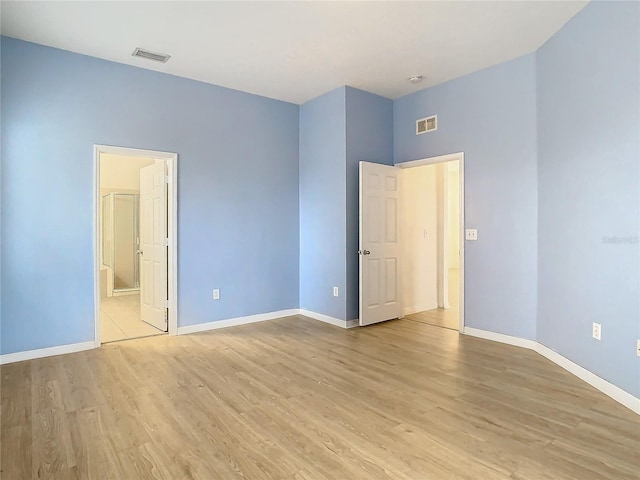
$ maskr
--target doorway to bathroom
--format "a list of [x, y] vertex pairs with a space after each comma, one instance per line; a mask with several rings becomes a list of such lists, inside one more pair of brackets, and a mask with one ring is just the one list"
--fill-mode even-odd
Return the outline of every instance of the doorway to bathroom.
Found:
[[176, 212], [176, 154], [98, 145], [95, 148], [95, 230], [96, 234], [95, 261], [95, 346], [105, 343], [175, 332], [177, 323], [176, 313]]

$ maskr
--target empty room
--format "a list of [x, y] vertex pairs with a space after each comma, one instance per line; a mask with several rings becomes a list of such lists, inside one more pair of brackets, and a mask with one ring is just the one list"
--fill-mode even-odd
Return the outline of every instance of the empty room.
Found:
[[0, 179], [0, 479], [497, 480], [640, 480], [640, 1], [290, 1], [63, 2], [2, 0], [0, 50], [1, 175]]

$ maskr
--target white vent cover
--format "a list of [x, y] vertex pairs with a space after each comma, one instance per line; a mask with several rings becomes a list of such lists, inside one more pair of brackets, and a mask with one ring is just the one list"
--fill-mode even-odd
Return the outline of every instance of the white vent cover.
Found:
[[437, 114], [432, 116], [423, 118], [416, 120], [416, 135], [424, 134], [425, 133], [432, 132], [437, 130]]
[[170, 59], [170, 55], [152, 52], [138, 47], [134, 51], [131, 56], [143, 58], [163, 63], [165, 63]]

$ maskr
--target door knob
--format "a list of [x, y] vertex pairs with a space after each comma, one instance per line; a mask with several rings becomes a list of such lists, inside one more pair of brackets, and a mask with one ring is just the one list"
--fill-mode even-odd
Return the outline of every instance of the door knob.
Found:
[[143, 251], [141, 250], [137, 250], [137, 251], [136, 253], [140, 255], [143, 255]]
[[358, 249], [358, 253], [361, 255], [369, 255], [371, 252], [368, 250], [363, 250], [365, 251], [359, 250]]

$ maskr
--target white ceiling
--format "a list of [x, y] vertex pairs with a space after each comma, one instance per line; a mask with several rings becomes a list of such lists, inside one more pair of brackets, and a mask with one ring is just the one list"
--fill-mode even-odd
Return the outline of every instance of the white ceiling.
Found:
[[[534, 51], [587, 4], [583, 1], [501, 1], [445, 2], [435, 1], [275, 2], [265, 1], [153, 2], [67, 2], [1, 1], [1, 27], [3, 35], [140, 67], [160, 71], [299, 104], [342, 85], [348, 85], [394, 99], [404, 95]], [[130, 56], [136, 46], [173, 56], [166, 65]], [[412, 75], [424, 75], [424, 81], [411, 85], [406, 79]]]

